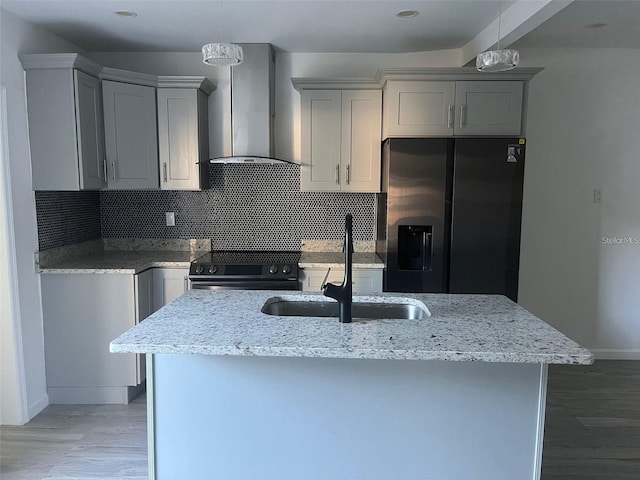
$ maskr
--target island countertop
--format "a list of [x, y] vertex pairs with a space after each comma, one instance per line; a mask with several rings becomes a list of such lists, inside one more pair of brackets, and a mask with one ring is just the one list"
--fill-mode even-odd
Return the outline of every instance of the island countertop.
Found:
[[325, 299], [321, 295], [278, 291], [220, 291], [190, 290], [111, 342], [111, 352], [253, 356], [468, 361], [563, 364], [589, 364], [593, 362], [592, 354], [523, 308], [503, 296], [493, 295], [475, 295], [388, 293], [354, 297], [354, 301], [382, 301], [386, 297], [402, 297], [425, 303], [431, 313], [431, 317], [419, 320], [355, 320], [350, 324], [343, 324], [334, 318], [272, 316], [261, 312], [262, 305], [271, 297]]

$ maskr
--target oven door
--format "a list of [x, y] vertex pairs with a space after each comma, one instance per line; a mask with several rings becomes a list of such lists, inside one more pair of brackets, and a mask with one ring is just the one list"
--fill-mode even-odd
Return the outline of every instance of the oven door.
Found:
[[191, 289], [216, 290], [301, 290], [300, 282], [288, 280], [257, 280], [237, 281], [195, 280], [190, 279], [190, 283]]

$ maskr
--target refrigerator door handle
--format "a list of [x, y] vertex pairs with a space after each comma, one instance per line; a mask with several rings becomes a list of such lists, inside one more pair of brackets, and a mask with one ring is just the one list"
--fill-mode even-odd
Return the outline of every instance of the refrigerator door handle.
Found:
[[447, 126], [448, 129], [452, 129], [453, 127], [453, 121], [454, 105], [450, 104], [448, 107], [448, 111]]

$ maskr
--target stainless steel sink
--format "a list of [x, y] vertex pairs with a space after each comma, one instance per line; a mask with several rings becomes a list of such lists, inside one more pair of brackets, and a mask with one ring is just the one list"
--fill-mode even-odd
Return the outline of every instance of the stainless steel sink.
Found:
[[[354, 299], [352, 306], [352, 318], [357, 319], [423, 319], [431, 316], [430, 312], [421, 302], [413, 301], [409, 302], [402, 299], [394, 299], [395, 301], [382, 303], [378, 302], [357, 301]], [[268, 315], [281, 316], [324, 317], [339, 317], [338, 303], [333, 301], [310, 301], [297, 298], [274, 297], [267, 300], [260, 311]]]

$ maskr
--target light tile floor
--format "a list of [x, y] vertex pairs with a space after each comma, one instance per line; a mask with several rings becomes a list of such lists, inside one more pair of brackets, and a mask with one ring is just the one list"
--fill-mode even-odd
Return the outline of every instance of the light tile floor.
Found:
[[50, 405], [27, 425], [20, 427], [4, 426], [0, 428], [0, 479], [5, 480], [99, 480], [110, 479], [147, 480], [146, 403], [146, 396], [141, 396], [128, 405]]
[[[640, 480], [640, 362], [620, 361], [599, 361], [593, 366], [550, 366], [542, 480]], [[144, 395], [127, 406], [115, 405], [51, 405], [27, 425], [20, 427], [0, 427], [0, 479], [5, 480], [100, 480], [109, 479], [142, 480], [147, 478], [146, 414], [145, 399]]]

